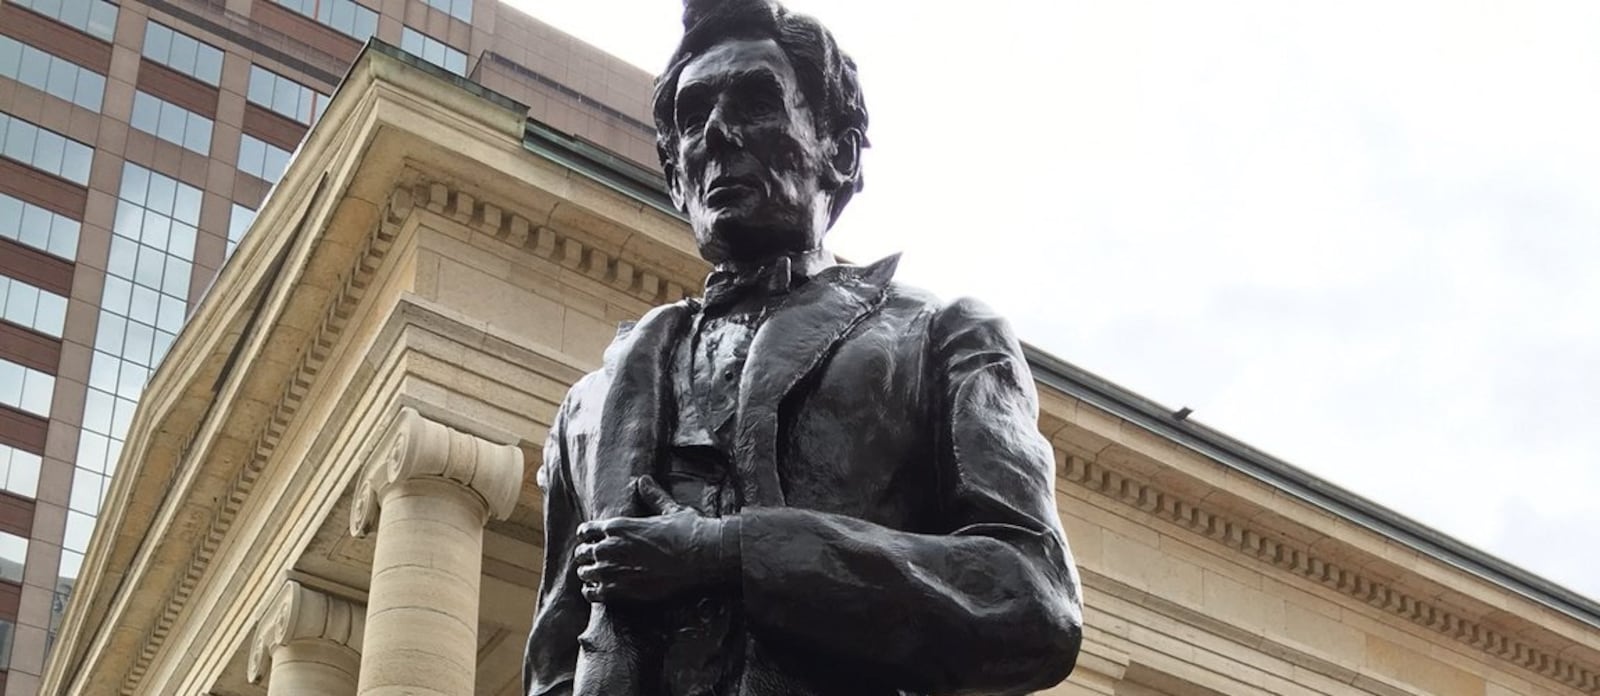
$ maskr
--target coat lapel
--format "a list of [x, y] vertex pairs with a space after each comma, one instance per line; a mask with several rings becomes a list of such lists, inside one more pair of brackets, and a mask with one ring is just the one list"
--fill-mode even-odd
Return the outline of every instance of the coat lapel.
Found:
[[900, 256], [893, 255], [866, 267], [832, 266], [792, 293], [765, 321], [753, 339], [740, 384], [736, 417], [735, 462], [744, 506], [779, 507], [785, 504], [777, 467], [780, 406], [791, 391], [825, 361], [842, 338], [882, 302]]
[[654, 472], [656, 459], [663, 450], [668, 436], [668, 393], [674, 342], [680, 338], [693, 309], [690, 303], [678, 303], [658, 308], [645, 316], [607, 351], [604, 370], [611, 375], [607, 390], [589, 492], [590, 515], [595, 519], [636, 514], [631, 484], [635, 478]]

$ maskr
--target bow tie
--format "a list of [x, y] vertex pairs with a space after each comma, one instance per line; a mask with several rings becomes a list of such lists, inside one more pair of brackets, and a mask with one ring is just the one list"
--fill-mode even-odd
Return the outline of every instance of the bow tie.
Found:
[[708, 277], [705, 285], [704, 304], [706, 310], [730, 306], [750, 297], [774, 297], [787, 294], [793, 286], [806, 280], [805, 275], [794, 272], [792, 260], [788, 257], [781, 257], [773, 262], [750, 270], [715, 270]]

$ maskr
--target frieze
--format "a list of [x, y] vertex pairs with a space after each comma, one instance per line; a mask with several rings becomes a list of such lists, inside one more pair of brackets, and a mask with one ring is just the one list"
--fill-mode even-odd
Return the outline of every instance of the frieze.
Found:
[[1330, 589], [1560, 683], [1586, 693], [1600, 694], [1600, 679], [1595, 668], [1552, 653], [1471, 618], [1465, 617], [1388, 584], [1326, 559], [1224, 515], [1203, 508], [1186, 499], [1075, 456], [1067, 455], [1059, 472], [1063, 479], [1175, 524], [1239, 552]]

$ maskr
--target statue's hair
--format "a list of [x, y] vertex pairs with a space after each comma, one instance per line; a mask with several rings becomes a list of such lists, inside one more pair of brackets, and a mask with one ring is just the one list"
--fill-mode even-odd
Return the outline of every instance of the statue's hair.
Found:
[[[717, 44], [730, 39], [773, 39], [792, 64], [820, 135], [839, 140], [854, 130], [865, 148], [868, 117], [854, 61], [840, 50], [831, 32], [812, 17], [790, 12], [772, 0], [689, 0], [684, 18], [685, 32], [666, 70], [656, 80], [653, 97], [653, 114], [657, 130], [656, 147], [664, 169], [670, 178], [676, 165], [679, 136], [675, 121], [675, 100], [680, 74], [694, 59]], [[848, 180], [838, 182], [833, 194], [830, 221], [836, 220], [854, 193], [862, 189], [860, 166]]]

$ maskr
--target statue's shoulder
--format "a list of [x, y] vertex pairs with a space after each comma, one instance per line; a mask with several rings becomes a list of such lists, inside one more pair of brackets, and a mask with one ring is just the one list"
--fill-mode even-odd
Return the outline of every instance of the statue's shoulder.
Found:
[[1017, 364], [1025, 364], [1023, 349], [1010, 322], [986, 303], [973, 297], [960, 297], [953, 300], [942, 303], [931, 319], [929, 330], [935, 353], [951, 361], [960, 362], [974, 355], [982, 355], [986, 361], [1005, 355]]
[[965, 345], [982, 346], [1020, 354], [1020, 345], [1010, 322], [982, 300], [968, 296], [945, 299], [925, 289], [896, 282], [889, 286], [881, 314], [892, 320], [906, 321], [910, 330], [913, 321], [916, 330], [937, 346]]
[[901, 255], [895, 254], [864, 266], [842, 266], [848, 276], [860, 279], [883, 289], [883, 309], [893, 312], [925, 313], [958, 323], [969, 321], [1005, 323], [1003, 319], [983, 302], [972, 297], [960, 297], [948, 301], [923, 288], [905, 283], [893, 278]]
[[676, 302], [658, 306], [645, 313], [640, 319], [621, 322], [611, 343], [603, 354], [602, 371], [614, 366], [631, 345], [642, 337], [648, 338], [660, 333], [670, 333], [695, 312], [698, 301], [693, 299], [685, 299]]
[[597, 408], [603, 403], [613, 379], [625, 360], [639, 350], [662, 350], [666, 343], [680, 337], [684, 327], [695, 310], [695, 300], [685, 300], [655, 307], [639, 319], [620, 323], [612, 340], [603, 353], [600, 367], [577, 380], [569, 390], [564, 408], [571, 412], [584, 411], [585, 407]]
[[889, 283], [885, 295], [885, 305], [898, 309], [936, 311], [943, 303], [940, 297], [927, 289], [896, 280]]
[[954, 323], [958, 324], [971, 322], [1004, 321], [1002, 317], [981, 300], [965, 296], [952, 299], [946, 299], [927, 289], [897, 281], [888, 284], [883, 307], [891, 312], [924, 314], [937, 323]]

